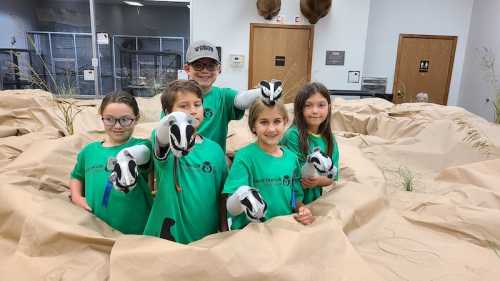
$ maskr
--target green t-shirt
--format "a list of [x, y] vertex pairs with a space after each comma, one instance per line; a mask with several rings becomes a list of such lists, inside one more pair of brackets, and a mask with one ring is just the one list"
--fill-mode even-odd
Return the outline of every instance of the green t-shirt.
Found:
[[135, 138], [130, 138], [127, 143], [118, 146], [110, 147], [103, 147], [102, 141], [98, 141], [87, 144], [78, 154], [77, 158], [77, 162], [71, 174], [71, 178], [79, 180], [85, 188], [85, 197], [94, 214], [114, 228], [126, 234], [142, 234], [150, 212], [152, 204], [152, 198], [148, 183], [148, 176], [150, 163], [138, 167], [139, 173], [136, 187], [128, 193], [120, 192], [112, 187], [106, 207], [103, 203], [103, 197], [106, 185], [111, 172], [106, 170], [107, 161], [111, 157], [115, 157], [122, 149], [136, 145], [142, 144], [147, 145], [151, 152], [151, 143], [147, 140]]
[[[244, 115], [244, 110], [237, 109], [234, 105], [234, 101], [235, 97], [238, 92], [236, 90], [229, 88], [220, 88], [212, 85], [212, 89], [203, 96], [204, 119], [197, 130], [198, 133], [204, 137], [212, 140], [219, 144], [224, 152], [226, 149], [226, 141], [228, 130], [228, 125], [231, 120], [240, 120]], [[161, 113], [161, 118], [165, 116], [164, 112]]]
[[[296, 202], [302, 202], [303, 194], [299, 179], [300, 169], [297, 158], [294, 153], [282, 146], [283, 155], [279, 157], [272, 156], [261, 149], [257, 143], [252, 143], [237, 151], [234, 161], [223, 189], [223, 193], [230, 194], [234, 193], [240, 186], [245, 185], [258, 189], [261, 195], [268, 206], [265, 218], [269, 219], [276, 216], [293, 214], [292, 201], [292, 192], [295, 192]], [[244, 213], [232, 218], [232, 222], [231, 229], [240, 229], [247, 225], [249, 221]]]
[[[150, 216], [144, 232], [145, 235], [155, 236], [185, 244], [198, 240], [207, 235], [217, 233], [219, 224], [219, 208], [221, 191], [227, 172], [224, 153], [218, 144], [208, 139], [204, 139], [201, 143], [196, 144], [192, 150], [185, 156], [178, 159], [177, 177], [181, 192], [177, 191], [174, 180], [174, 165], [175, 157], [170, 152], [165, 160], [160, 160], [154, 157], [154, 165], [157, 187], [157, 192]], [[156, 144], [156, 131], [152, 132], [153, 148]]]
[[[324, 138], [320, 136], [309, 134], [308, 138], [309, 146], [309, 153], [305, 154], [300, 151], [299, 139], [299, 135], [297, 127], [293, 124], [287, 131], [280, 143], [285, 146], [295, 153], [299, 159], [300, 166], [302, 167], [306, 160], [308, 154], [312, 152], [318, 146], [323, 153], [327, 153], [327, 144]], [[315, 187], [311, 188], [304, 189], [304, 204], [307, 204], [315, 200], [322, 195], [322, 187]], [[333, 151], [331, 157], [334, 165], [339, 171], [339, 152], [337, 143], [334, 134], [333, 136]], [[334, 180], [338, 181], [339, 177], [339, 172]]]

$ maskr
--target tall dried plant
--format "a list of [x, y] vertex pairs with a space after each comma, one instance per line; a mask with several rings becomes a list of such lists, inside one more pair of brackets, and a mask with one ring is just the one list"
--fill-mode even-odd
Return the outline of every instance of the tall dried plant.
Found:
[[493, 87], [494, 91], [494, 96], [492, 99], [488, 99], [491, 103], [495, 113], [495, 123], [500, 124], [500, 82], [498, 76], [496, 75], [495, 64], [496, 60], [495, 55], [491, 50], [484, 46], [478, 50], [480, 57], [480, 65], [483, 72], [483, 79], [487, 82]]
[[[74, 135], [74, 121], [76, 117], [82, 110], [74, 99], [77, 94], [77, 90], [71, 82], [70, 79], [72, 75], [71, 70], [65, 69], [64, 77], [65, 77], [64, 81], [57, 81], [54, 73], [52, 73], [43, 57], [37, 52], [36, 53], [47, 75], [49, 81], [43, 79], [39, 73], [30, 65], [28, 65], [28, 74], [22, 71], [19, 65], [11, 65], [15, 70], [15, 74], [22, 78], [24, 80], [30, 81], [33, 87], [42, 89], [51, 93], [52, 93], [52, 101], [56, 110], [56, 117], [63, 122], [68, 135]], [[35, 50], [37, 50], [32, 38], [28, 37], [28, 41]], [[18, 61], [21, 61], [18, 54], [14, 54], [18, 57]], [[74, 76], [78, 76], [76, 72]]]

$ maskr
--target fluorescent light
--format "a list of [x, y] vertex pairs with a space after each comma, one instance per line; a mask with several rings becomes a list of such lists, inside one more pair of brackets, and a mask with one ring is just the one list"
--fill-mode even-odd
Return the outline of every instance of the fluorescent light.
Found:
[[148, 1], [161, 2], [174, 2], [185, 3], [189, 3], [192, 1], [190, 0], [150, 0]]
[[131, 6], [135, 6], [140, 7], [145, 6], [142, 3], [134, 1], [121, 1], [124, 3]]

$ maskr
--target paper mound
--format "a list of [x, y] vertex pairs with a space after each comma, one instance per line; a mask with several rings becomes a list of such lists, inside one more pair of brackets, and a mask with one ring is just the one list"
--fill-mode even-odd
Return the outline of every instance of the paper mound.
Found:
[[[75, 135], [64, 137], [66, 130], [49, 92], [27, 91], [0, 91], [0, 266], [1, 280], [330, 280], [383, 280], [496, 281], [500, 275], [500, 126], [488, 122], [460, 108], [426, 104], [408, 104], [396, 105], [380, 99], [365, 99], [357, 101], [334, 100], [332, 122], [340, 148], [341, 182], [310, 206], [318, 220], [311, 226], [300, 226], [291, 216], [275, 218], [264, 224], [251, 224], [243, 230], [216, 234], [186, 246], [151, 237], [122, 235], [92, 215], [71, 204], [68, 199], [68, 177], [80, 148], [89, 141], [102, 138], [103, 130], [97, 113], [99, 101], [77, 101], [82, 111], [75, 120]], [[139, 98], [142, 120], [136, 128], [136, 136], [149, 137], [160, 116], [160, 97]], [[228, 149], [235, 150], [253, 140], [245, 119], [230, 123]]]

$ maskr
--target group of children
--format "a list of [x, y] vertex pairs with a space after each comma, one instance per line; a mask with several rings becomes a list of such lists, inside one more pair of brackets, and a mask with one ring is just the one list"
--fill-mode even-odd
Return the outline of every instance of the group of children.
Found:
[[[99, 110], [106, 133], [104, 140], [87, 144], [79, 153], [70, 180], [71, 199], [73, 203], [93, 213], [114, 228], [126, 234], [142, 234], [155, 236], [185, 244], [198, 240], [209, 234], [228, 230], [228, 217], [231, 218], [231, 229], [241, 229], [252, 221], [264, 221], [276, 216], [294, 214], [294, 218], [305, 226], [315, 221], [312, 212], [306, 205], [321, 196], [322, 187], [332, 184], [338, 177], [315, 176], [301, 177], [301, 170], [310, 152], [317, 148], [330, 157], [334, 166], [338, 168], [339, 150], [330, 126], [331, 103], [327, 89], [321, 83], [309, 83], [300, 90], [295, 100], [293, 125], [285, 132], [289, 118], [283, 103], [267, 98], [262, 89], [240, 92], [227, 88], [219, 88], [212, 85], [220, 72], [220, 60], [215, 46], [205, 41], [197, 41], [188, 48], [185, 69], [190, 79], [171, 82], [161, 97], [162, 117], [150, 140], [131, 137], [139, 116], [138, 104], [132, 96], [124, 92], [109, 94], [103, 100]], [[225, 146], [229, 121], [242, 118], [249, 107], [248, 125], [257, 140], [237, 151], [229, 171], [227, 166]], [[151, 171], [154, 175], [156, 192], [154, 199], [151, 193]], [[244, 212], [233, 211], [236, 203]]]

